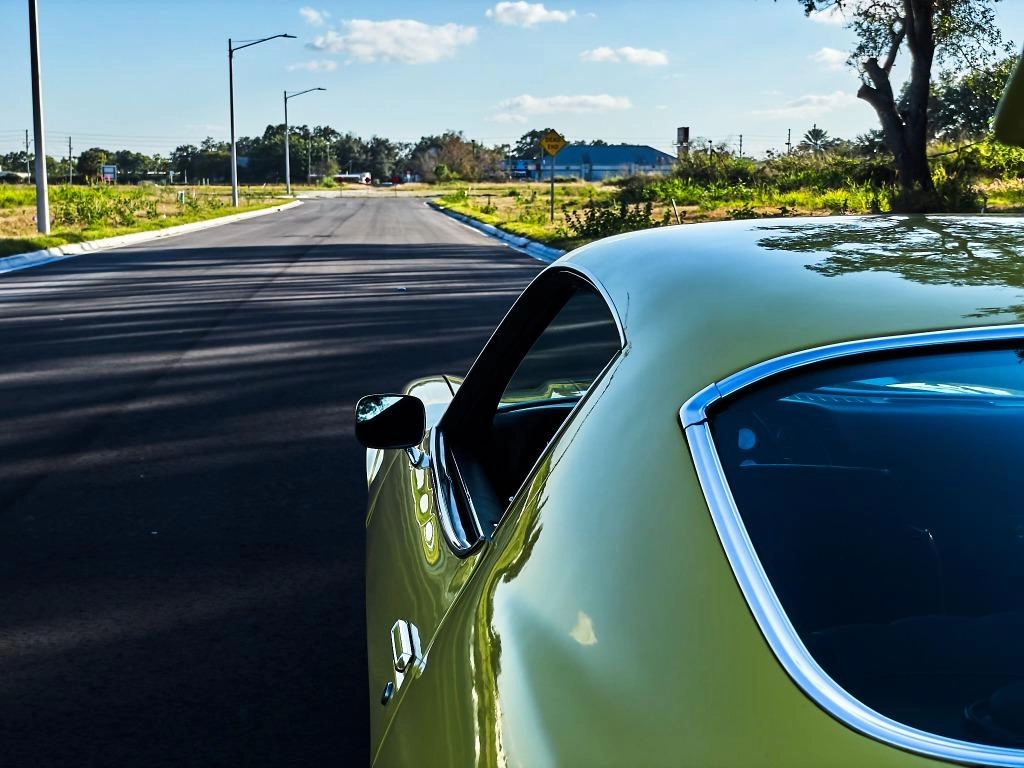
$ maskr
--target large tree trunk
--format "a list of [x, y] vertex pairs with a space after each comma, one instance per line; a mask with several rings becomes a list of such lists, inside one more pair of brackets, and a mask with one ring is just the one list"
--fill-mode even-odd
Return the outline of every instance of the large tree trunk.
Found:
[[[862, 85], [857, 95], [875, 109], [880, 121], [886, 146], [893, 154], [902, 194], [898, 205], [905, 210], [925, 210], [935, 205], [935, 193], [927, 156], [927, 111], [931, 70], [935, 47], [933, 22], [934, 4], [933, 0], [904, 0], [903, 28], [894, 36], [892, 50], [883, 65], [875, 58], [868, 59], [863, 66], [871, 84]], [[902, 114], [898, 112], [889, 76], [896, 52], [904, 38], [907, 43], [911, 56], [911, 75], [907, 93], [908, 109]]]

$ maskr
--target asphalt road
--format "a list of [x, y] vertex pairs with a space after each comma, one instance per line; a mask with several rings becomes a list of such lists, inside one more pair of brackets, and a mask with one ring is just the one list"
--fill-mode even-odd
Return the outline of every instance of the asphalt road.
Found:
[[441, 216], [414, 199], [347, 198], [312, 201], [289, 211], [137, 247], [89, 255], [0, 277], [0, 761], [3, 768], [55, 766], [357, 766], [368, 763], [363, 578], [365, 489], [363, 452], [353, 438], [352, 411], [360, 394], [394, 390], [410, 379], [435, 372], [464, 373], [495, 324], [541, 265]]

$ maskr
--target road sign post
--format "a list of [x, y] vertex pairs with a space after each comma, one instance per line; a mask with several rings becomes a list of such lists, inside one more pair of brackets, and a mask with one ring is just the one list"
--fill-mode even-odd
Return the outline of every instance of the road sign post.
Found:
[[551, 156], [550, 189], [550, 222], [554, 223], [554, 185], [555, 157], [560, 150], [566, 146], [566, 140], [556, 130], [550, 129], [541, 137], [540, 144], [545, 153]]

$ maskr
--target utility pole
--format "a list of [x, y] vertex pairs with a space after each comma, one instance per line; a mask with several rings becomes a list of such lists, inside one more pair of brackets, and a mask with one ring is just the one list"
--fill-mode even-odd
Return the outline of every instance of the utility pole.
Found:
[[72, 144], [72, 140], [69, 135], [68, 142], [68, 181], [69, 185], [73, 183], [73, 165]]
[[42, 92], [39, 56], [39, 41], [36, 0], [29, 0], [29, 17], [31, 60], [32, 92], [34, 124], [36, 183], [36, 207], [37, 229], [41, 234], [48, 235], [50, 231], [46, 159], [44, 139]]
[[787, 129], [787, 140], [786, 144], [787, 150], [787, 155], [791, 153], [791, 129]]
[[27, 128], [25, 131], [25, 155], [26, 171], [31, 178], [31, 166], [29, 158], [29, 131]]
[[743, 136], [741, 133], [739, 136], [739, 157], [742, 158], [743, 154]]

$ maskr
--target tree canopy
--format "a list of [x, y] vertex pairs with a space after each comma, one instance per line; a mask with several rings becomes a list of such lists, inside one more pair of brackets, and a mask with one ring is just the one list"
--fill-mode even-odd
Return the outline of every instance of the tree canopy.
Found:
[[[871, 0], [865, 3], [846, 0], [798, 0], [806, 13], [840, 13], [846, 20], [846, 26], [855, 34], [856, 40], [849, 61], [860, 71], [862, 83], [856, 95], [872, 106], [878, 116], [886, 146], [893, 155], [902, 192], [901, 206], [908, 209], [928, 209], [938, 204], [926, 154], [929, 125], [928, 107], [931, 90], [933, 65], [955, 71], [980, 70], [997, 56], [1009, 50], [995, 24], [994, 3], [1000, 0]], [[903, 99], [898, 99], [891, 80], [894, 62], [903, 50], [910, 57], [910, 77], [903, 89]]]

